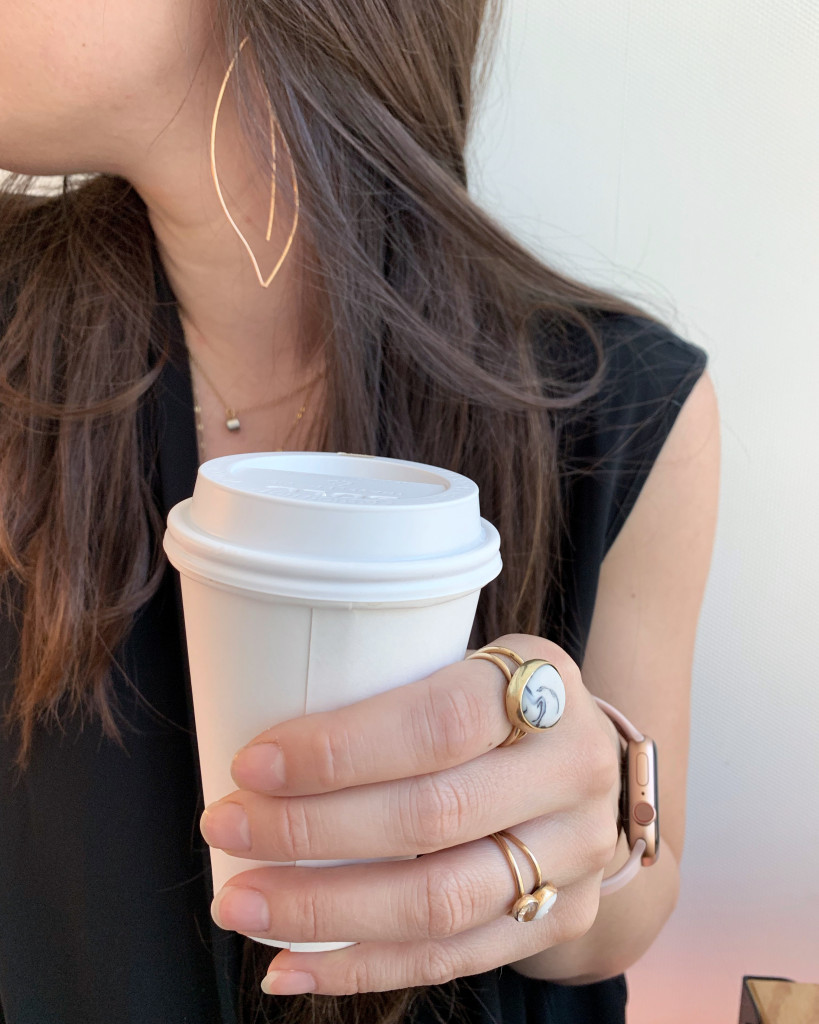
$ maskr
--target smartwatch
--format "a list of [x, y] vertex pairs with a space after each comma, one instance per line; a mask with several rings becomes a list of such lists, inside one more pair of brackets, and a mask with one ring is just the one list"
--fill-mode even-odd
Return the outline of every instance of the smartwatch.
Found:
[[652, 739], [640, 733], [624, 715], [602, 699], [595, 697], [596, 703], [614, 724], [625, 743], [621, 766], [620, 820], [628, 842], [630, 857], [616, 873], [602, 880], [601, 895], [610, 894], [620, 889], [631, 880], [642, 866], [650, 866], [656, 862], [659, 852], [659, 836], [656, 744]]

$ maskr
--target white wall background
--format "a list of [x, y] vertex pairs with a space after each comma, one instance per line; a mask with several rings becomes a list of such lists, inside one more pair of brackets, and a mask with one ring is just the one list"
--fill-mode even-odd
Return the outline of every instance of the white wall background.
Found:
[[471, 153], [472, 191], [522, 238], [553, 263], [587, 280], [609, 286], [651, 305], [681, 334], [706, 348], [720, 402], [723, 437], [723, 483], [715, 554], [700, 626], [695, 665], [687, 843], [679, 908], [651, 951], [630, 973], [630, 1024], [735, 1024], [743, 974], [758, 973], [819, 982], [819, 545], [819, 394], [819, 4], [812, 0], [507, 0], [507, 15], [498, 59]]

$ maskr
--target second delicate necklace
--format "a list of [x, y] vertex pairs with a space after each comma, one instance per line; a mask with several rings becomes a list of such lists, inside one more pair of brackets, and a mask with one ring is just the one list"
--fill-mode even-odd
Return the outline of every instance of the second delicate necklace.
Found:
[[[193, 393], [195, 418], [200, 464], [207, 461], [201, 403], [198, 397], [195, 382], [191, 373], [191, 384]], [[202, 368], [189, 351], [190, 362], [196, 365], [220, 402], [226, 406], [226, 428], [234, 432], [241, 428], [236, 411], [228, 407], [219, 393]], [[323, 370], [305, 384], [282, 398], [269, 402], [261, 403], [251, 408], [256, 409], [274, 405], [309, 387], [324, 375]], [[305, 401], [282, 442], [282, 446], [276, 451], [283, 451], [291, 436], [301, 420], [307, 408], [307, 401]], [[243, 409], [242, 414], [251, 410]], [[235, 421], [235, 425], [231, 425], [231, 420]]]
[[[231, 432], [238, 432], [241, 427], [239, 416], [252, 412], [273, 407], [306, 390], [318, 381], [325, 374], [322, 369], [306, 382], [283, 396], [252, 405], [241, 409], [234, 408], [226, 401], [193, 353], [189, 351], [189, 357], [191, 361], [197, 368], [225, 410], [225, 425], [227, 430]], [[296, 418], [296, 424], [301, 419], [306, 408], [306, 401]]]

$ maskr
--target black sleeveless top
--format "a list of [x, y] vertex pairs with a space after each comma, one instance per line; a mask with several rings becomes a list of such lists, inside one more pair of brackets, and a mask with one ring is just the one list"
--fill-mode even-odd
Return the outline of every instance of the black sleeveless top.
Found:
[[[170, 568], [154, 598], [141, 610], [120, 653], [113, 686], [125, 722], [124, 749], [103, 737], [97, 723], [68, 718], [61, 729], [40, 728], [35, 738], [31, 767], [17, 783], [13, 774], [14, 737], [0, 730], [0, 1022], [26, 1024], [234, 1024], [242, 937], [222, 931], [211, 923], [208, 849], [197, 829], [202, 807], [178, 583]], [[563, 471], [562, 486], [568, 526], [559, 624], [544, 622], [542, 634], [557, 639], [581, 665], [591, 620], [601, 562], [628, 514], [680, 408], [707, 363], [706, 352], [643, 318], [605, 314], [600, 321], [608, 361], [606, 388], [559, 432]], [[564, 986], [528, 979], [506, 966], [456, 982], [463, 1020], [478, 1024], [621, 1024], [625, 1020], [626, 988], [624, 976], [585, 986]], [[157, 260], [158, 301], [155, 326], [171, 338], [173, 352], [154, 390], [159, 457], [153, 472], [156, 495], [164, 512], [192, 493], [198, 463], [188, 364], [173, 294]], [[0, 710], [8, 704], [20, 634], [13, 599], [0, 610]], [[413, 1012], [412, 1024], [428, 1024], [441, 1019], [424, 1007]], [[275, 997], [261, 997], [274, 1017]]]

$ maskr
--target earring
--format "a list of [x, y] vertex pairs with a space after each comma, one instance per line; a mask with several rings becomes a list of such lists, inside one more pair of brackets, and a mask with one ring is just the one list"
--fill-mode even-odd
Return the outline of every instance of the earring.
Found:
[[[295, 234], [299, 216], [299, 202], [298, 185], [291, 153], [285, 138], [284, 143], [290, 163], [295, 206], [294, 219], [286, 245], [274, 269], [266, 279], [262, 275], [257, 259], [250, 245], [227, 208], [220, 185], [216, 164], [216, 132], [218, 118], [223, 98], [232, 72], [238, 57], [250, 37], [244, 37], [236, 54], [232, 59], [225, 74], [219, 93], [213, 115], [210, 140], [210, 158], [211, 174], [222, 210], [250, 256], [257, 277], [261, 286], [266, 289], [274, 279], [289, 251]], [[266, 236], [266, 241], [270, 242], [275, 210], [276, 188], [276, 136], [275, 123], [272, 108], [268, 97], [267, 102], [271, 134], [272, 174], [271, 181], [271, 197]]]

